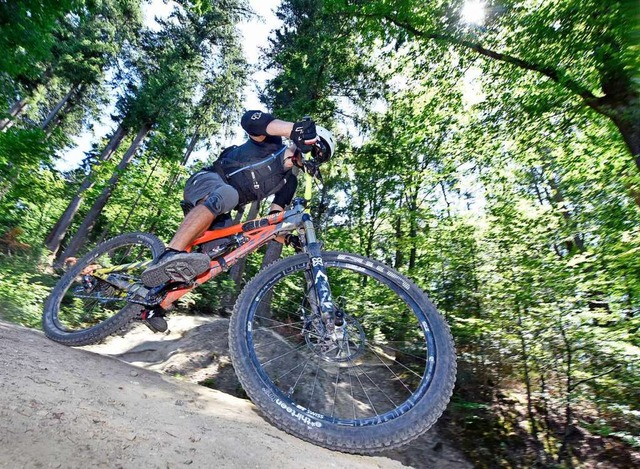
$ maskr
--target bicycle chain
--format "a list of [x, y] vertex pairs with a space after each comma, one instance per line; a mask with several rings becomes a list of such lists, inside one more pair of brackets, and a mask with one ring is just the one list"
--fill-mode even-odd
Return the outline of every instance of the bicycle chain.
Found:
[[[128, 303], [141, 305], [143, 306], [150, 307], [157, 306], [160, 300], [154, 300], [154, 298], [148, 300], [134, 295], [128, 295], [124, 297], [98, 297], [94, 295], [75, 294], [74, 296], [77, 298], [90, 299], [101, 301], [124, 301]], [[139, 301], [134, 301], [137, 299]]]
[[74, 297], [79, 298], [87, 298], [99, 300], [127, 300], [127, 297], [98, 297], [94, 295], [90, 295], [74, 294]]

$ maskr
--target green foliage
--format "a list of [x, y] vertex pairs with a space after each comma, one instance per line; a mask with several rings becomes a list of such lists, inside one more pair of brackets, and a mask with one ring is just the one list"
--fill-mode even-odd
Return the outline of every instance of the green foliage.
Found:
[[[640, 122], [640, 84], [638, 80], [637, 35], [640, 25], [637, 5], [629, 0], [611, 2], [587, 1], [569, 1], [513, 2], [508, 0], [488, 4], [484, 25], [466, 24], [460, 16], [464, 2], [431, 2], [427, 5], [413, 0], [357, 2], [350, 0], [333, 0], [324, 2], [333, 15], [341, 17], [344, 22], [353, 22], [372, 46], [383, 50], [416, 47], [422, 57], [430, 56], [437, 61], [450, 58], [443, 51], [454, 52], [450, 57], [463, 69], [472, 65], [484, 71], [489, 89], [509, 97], [509, 105], [532, 104], [530, 111], [549, 110], [557, 107], [582, 105], [610, 119], [619, 131], [618, 141], [623, 141], [635, 159], [640, 153], [640, 139], [636, 131]], [[524, 79], [536, 82], [525, 89], [516, 86]], [[429, 66], [416, 69], [416, 73], [425, 76], [429, 71]], [[493, 110], [503, 113], [506, 109], [493, 105]]]
[[350, 23], [329, 14], [323, 8], [323, 3], [304, 0], [282, 2], [276, 14], [284, 24], [270, 41], [270, 47], [263, 58], [266, 68], [274, 71], [278, 74], [269, 81], [262, 97], [263, 101], [281, 117], [295, 121], [304, 115], [312, 115], [318, 121], [329, 127], [336, 116], [339, 99], [349, 98], [361, 103], [377, 94], [377, 74], [374, 67], [363, 60], [357, 32]]
[[60, 28], [60, 24], [66, 14], [81, 12], [86, 2], [79, 0], [45, 1], [26, 0], [18, 2], [1, 2], [0, 7], [0, 50], [4, 51], [0, 58], [0, 70], [15, 78], [19, 78], [29, 81], [37, 80], [44, 71], [52, 56], [51, 48], [55, 43], [55, 34]]
[[224, 299], [234, 295], [235, 289], [235, 283], [227, 276], [222, 275], [216, 278], [199, 288], [192, 294], [193, 299], [193, 303], [188, 309], [189, 313], [200, 314], [221, 314], [225, 315], [230, 313], [230, 305], [226, 304]]
[[53, 221], [51, 212], [61, 205], [59, 199], [67, 194], [64, 182], [50, 167], [52, 149], [56, 140], [46, 139], [40, 130], [11, 130], [0, 134], [0, 230], [2, 232], [17, 226], [26, 231], [25, 236], [31, 242], [44, 234], [47, 225]]
[[54, 283], [52, 277], [41, 272], [42, 258], [38, 249], [33, 249], [28, 253], [24, 253], [11, 256], [0, 254], [0, 319], [12, 321], [30, 327], [40, 328], [43, 301], [48, 295]]
[[53, 147], [52, 142], [46, 140], [43, 132], [37, 129], [31, 130], [12, 130], [0, 134], [0, 176], [3, 180], [10, 181], [15, 180], [21, 173], [26, 172], [41, 163], [46, 164], [50, 164], [52, 160], [51, 154]]
[[[284, 0], [277, 13], [283, 23], [270, 37], [262, 62], [271, 75], [262, 94], [263, 102], [280, 118], [296, 120], [308, 113], [339, 136], [337, 155], [323, 167], [324, 183], [315, 192], [311, 206], [325, 248], [355, 252], [382, 260], [404, 273], [425, 290], [450, 323], [459, 352], [458, 385], [449, 416], [461, 446], [478, 467], [545, 467], [617, 462], [607, 454], [583, 453], [594, 442], [571, 440], [578, 426], [607, 439], [620, 455], [637, 444], [640, 373], [640, 176], [626, 153], [638, 158], [638, 11], [633, 1], [488, 1], [484, 25], [461, 22], [462, 0], [448, 2], [324, 0]], [[235, 27], [249, 12], [243, 1], [185, 1], [152, 32], [141, 27], [140, 2], [131, 0], [0, 3], [0, 96], [5, 114], [13, 104], [27, 104], [0, 134], [0, 250], [0, 310], [5, 318], [33, 326], [38, 325], [41, 303], [51, 285], [39, 247], [76, 193], [83, 199], [68, 231], [73, 234], [102, 193], [111, 194], [86, 236], [89, 245], [124, 231], [151, 231], [169, 241], [181, 220], [181, 189], [192, 168], [184, 168], [195, 150], [215, 147], [237, 128], [242, 90], [250, 78]], [[374, 332], [391, 340], [405, 340], [410, 325], [394, 304], [370, 315], [366, 300], [383, 303], [388, 293], [346, 275], [332, 284], [334, 295], [361, 290], [363, 301], [350, 306]], [[128, 132], [111, 157], [101, 156], [109, 140], [97, 141], [81, 167], [63, 175], [53, 168], [58, 157], [84, 127], [110, 120]], [[237, 285], [226, 276], [217, 278], [184, 299], [178, 309], [208, 314], [223, 312], [239, 287], [262, 267], [263, 252], [250, 258]], [[116, 168], [143, 124], [151, 129], [126, 168]], [[106, 100], [117, 99], [116, 109], [107, 111]]]
[[[478, 404], [455, 406], [469, 429], [479, 433], [482, 426], [492, 429], [484, 444], [503, 446], [473, 453], [476, 462], [509, 460], [516, 466], [555, 461], [561, 464], [571, 458], [568, 440], [554, 440], [550, 435], [573, 424], [578, 415], [586, 415], [595, 410], [616, 426], [610, 431], [633, 434], [639, 428], [630, 415], [615, 417], [614, 405], [637, 407], [637, 368], [638, 294], [636, 257], [638, 172], [619, 156], [625, 152], [618, 124], [613, 125], [605, 109], [591, 107], [590, 94], [606, 92], [607, 70], [617, 69], [621, 56], [594, 55], [585, 51], [629, 50], [621, 31], [629, 24], [621, 16], [621, 5], [543, 3], [540, 9], [527, 9], [504, 3], [489, 10], [486, 28], [474, 28], [459, 23], [459, 4], [400, 2], [326, 2], [322, 5], [344, 24], [359, 31], [358, 49], [370, 66], [381, 59], [380, 76], [387, 78], [382, 111], [367, 111], [359, 121], [364, 143], [339, 154], [327, 189], [318, 200], [332, 207], [323, 220], [325, 245], [382, 259], [409, 275], [424, 288], [450, 322], [460, 353], [459, 400]], [[288, 74], [304, 75], [303, 46], [315, 36], [299, 26], [324, 14], [317, 3], [307, 17], [304, 2], [287, 2], [282, 10], [293, 25], [287, 32], [290, 37], [277, 36], [270, 53], [288, 60], [279, 77], [301, 90]], [[496, 393], [518, 381], [534, 412], [529, 416], [512, 404], [505, 404], [504, 417], [497, 418]], [[542, 453], [518, 454], [517, 440], [544, 446]], [[515, 420], [527, 418], [529, 432], [515, 432]], [[595, 10], [599, 18], [583, 38], [584, 25]], [[473, 48], [472, 43], [500, 53], [493, 58]], [[630, 81], [622, 73], [616, 80], [628, 87]], [[324, 51], [323, 63], [331, 63], [331, 52]], [[551, 33], [557, 20], [562, 34]], [[282, 96], [273, 88], [270, 96]]]

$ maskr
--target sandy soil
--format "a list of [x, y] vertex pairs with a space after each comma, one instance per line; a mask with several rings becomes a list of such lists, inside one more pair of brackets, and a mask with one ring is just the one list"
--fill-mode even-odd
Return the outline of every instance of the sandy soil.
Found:
[[405, 449], [376, 457], [354, 456], [331, 451], [306, 443], [278, 430], [265, 421], [250, 402], [194, 383], [207, 380], [237, 393], [237, 384], [226, 354], [226, 319], [174, 317], [170, 322], [172, 333], [165, 335], [153, 334], [143, 326], [136, 327], [125, 336], [111, 338], [106, 343], [83, 350], [66, 347], [50, 341], [39, 332], [0, 322], [0, 467], [84, 468], [89, 467], [133, 468], [214, 467], [290, 468], [324, 467], [381, 468], [404, 467], [467, 468], [472, 467], [461, 455], [431, 432]]

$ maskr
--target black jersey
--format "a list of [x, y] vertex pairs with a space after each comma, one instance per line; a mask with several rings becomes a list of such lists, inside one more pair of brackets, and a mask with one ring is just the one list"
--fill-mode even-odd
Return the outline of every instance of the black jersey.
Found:
[[291, 170], [284, 169], [283, 160], [283, 155], [286, 149], [281, 137], [268, 136], [261, 142], [257, 142], [249, 138], [244, 144], [226, 149], [218, 160], [211, 166], [204, 169], [218, 172], [228, 183], [238, 191], [240, 199], [240, 204], [262, 199], [276, 192], [286, 184], [288, 178], [292, 177]]

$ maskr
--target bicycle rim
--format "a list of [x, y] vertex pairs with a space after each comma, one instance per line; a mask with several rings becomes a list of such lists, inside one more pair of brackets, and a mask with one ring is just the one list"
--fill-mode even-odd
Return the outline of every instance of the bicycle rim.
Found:
[[270, 400], [288, 408], [303, 411], [307, 424], [313, 426], [313, 419], [347, 427], [365, 427], [392, 421], [409, 412], [426, 394], [431, 384], [436, 364], [436, 350], [434, 337], [422, 308], [400, 282], [389, 277], [389, 273], [343, 261], [324, 258], [334, 300], [345, 312], [345, 326], [342, 332], [327, 330], [319, 315], [315, 292], [309, 284], [308, 264], [302, 263], [276, 273], [256, 291], [247, 313], [246, 330], [246, 344], [250, 361], [266, 387], [261, 391], [270, 394]]
[[[132, 285], [140, 282], [139, 277], [145, 267], [141, 265], [136, 265], [152, 259], [154, 254], [150, 246], [133, 237], [112, 245], [105, 244], [100, 246], [87, 257], [82, 258], [72, 268], [73, 277], [69, 278], [65, 290], [59, 297], [59, 307], [52, 318], [59, 331], [74, 333], [91, 329], [103, 323], [118, 314], [122, 309], [130, 304], [127, 297], [127, 291], [102, 278], [102, 275], [92, 275], [97, 270], [116, 268], [109, 274], [111, 278], [122, 285]], [[134, 264], [134, 266], [125, 270], [119, 270], [116, 266]]]

